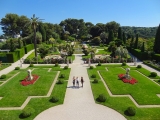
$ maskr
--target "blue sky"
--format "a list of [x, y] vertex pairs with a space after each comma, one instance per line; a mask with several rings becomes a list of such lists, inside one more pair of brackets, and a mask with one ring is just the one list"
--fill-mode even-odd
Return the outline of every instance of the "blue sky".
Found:
[[[8, 13], [14, 13], [20, 15], [24, 15], [28, 17], [29, 19], [34, 14], [38, 17], [46, 20], [43, 21], [45, 22], [49, 22], [55, 24], [55, 23], [59, 24], [62, 20], [68, 19], [66, 18], [84, 19], [85, 22], [92, 22], [93, 24], [100, 23], [104, 23], [104, 24], [112, 21], [116, 21], [118, 23], [122, 26], [126, 26], [147, 27], [154, 27], [159, 25], [160, 23], [160, 0], [0, 0], [0, 19], [6, 17], [4, 16]], [[2, 32], [0, 28], [0, 30], [0, 35]]]

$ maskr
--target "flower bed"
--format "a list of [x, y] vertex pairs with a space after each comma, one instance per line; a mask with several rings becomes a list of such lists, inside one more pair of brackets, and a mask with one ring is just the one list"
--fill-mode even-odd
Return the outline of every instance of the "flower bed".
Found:
[[34, 82], [40, 77], [37, 75], [32, 75], [33, 79], [32, 80], [28, 80], [28, 76], [22, 81], [21, 82], [22, 85], [25, 86], [32, 84], [36, 83]]
[[125, 74], [119, 74], [118, 77], [125, 83], [127, 83], [134, 84], [138, 82], [137, 80], [133, 78], [129, 79], [127, 79], [123, 76], [125, 76]]

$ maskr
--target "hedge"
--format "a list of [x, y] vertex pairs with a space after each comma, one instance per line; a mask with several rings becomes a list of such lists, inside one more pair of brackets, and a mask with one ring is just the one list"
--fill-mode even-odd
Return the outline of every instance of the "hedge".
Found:
[[34, 45], [32, 44], [28, 44], [30, 45], [27, 45], [24, 47], [25, 53], [26, 54], [33, 49], [34, 49]]
[[158, 62], [160, 62], [160, 54], [154, 54], [153, 57], [153, 59], [157, 61]]

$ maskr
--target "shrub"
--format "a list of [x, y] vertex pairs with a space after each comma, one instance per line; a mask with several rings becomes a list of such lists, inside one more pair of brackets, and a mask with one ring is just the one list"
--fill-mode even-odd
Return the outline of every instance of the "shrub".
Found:
[[64, 69], [68, 69], [68, 66], [65, 66]]
[[62, 78], [65, 78], [65, 74], [62, 74], [58, 77]]
[[150, 76], [152, 77], [156, 77], [157, 75], [157, 73], [155, 72], [151, 72]]
[[94, 74], [91, 75], [92, 78], [96, 78], [96, 75]]
[[126, 66], [126, 63], [124, 62], [123, 61], [122, 66]]
[[100, 94], [97, 99], [98, 99], [99, 102], [105, 102], [106, 101], [106, 97], [102, 94]]
[[137, 68], [142, 68], [142, 66], [141, 65], [137, 65]]
[[98, 79], [94, 79], [93, 83], [98, 83]]
[[0, 79], [5, 79], [6, 77], [6, 75], [4, 74], [2, 75], [1, 75]]
[[19, 70], [21, 68], [19, 67], [15, 67], [15, 70]]
[[160, 79], [157, 81], [160, 82]]
[[54, 96], [52, 97], [51, 97], [50, 101], [54, 103], [58, 102], [60, 100], [56, 97]]
[[101, 63], [98, 63], [98, 66], [101, 66]]
[[91, 66], [90, 65], [90, 69], [93, 69], [95, 67]]
[[63, 80], [59, 80], [58, 79], [57, 84], [63, 84], [64, 83]]
[[35, 65], [31, 64], [30, 65], [29, 67], [33, 67]]
[[55, 63], [55, 67], [58, 67], [60, 65], [57, 63]]
[[134, 116], [136, 113], [136, 109], [133, 107], [128, 107], [127, 110], [128, 114], [132, 116]]
[[31, 116], [34, 111], [34, 109], [32, 108], [25, 108], [22, 112], [20, 116], [22, 117], [20, 118], [26, 118], [30, 116]]

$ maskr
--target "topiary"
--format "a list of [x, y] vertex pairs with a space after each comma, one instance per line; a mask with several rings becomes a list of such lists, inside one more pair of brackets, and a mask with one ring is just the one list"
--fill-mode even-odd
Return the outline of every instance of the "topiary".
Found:
[[132, 116], [134, 116], [136, 113], [136, 109], [133, 107], [128, 107], [127, 110], [128, 114]]
[[105, 102], [106, 100], [106, 99], [105, 95], [101, 94], [100, 94], [97, 99], [98, 99], [99, 102]]
[[64, 83], [63, 80], [59, 80], [58, 79], [57, 84], [63, 84]]
[[68, 66], [65, 66], [64, 69], [68, 69]]
[[101, 66], [101, 63], [98, 63], [98, 66]]
[[57, 63], [55, 63], [55, 67], [58, 67], [60, 65]]
[[137, 68], [142, 68], [142, 66], [141, 65], [137, 65]]
[[54, 103], [58, 102], [60, 100], [56, 97], [54, 96], [52, 97], [51, 97], [50, 101]]
[[65, 78], [65, 74], [62, 74], [58, 77], [61, 78]]
[[124, 62], [123, 61], [122, 66], [126, 66], [126, 62]]
[[156, 77], [157, 75], [157, 73], [155, 72], [151, 72], [150, 75], [152, 77]]
[[30, 63], [29, 67], [33, 67], [35, 65], [31, 64]]
[[91, 76], [92, 78], [96, 78], [96, 74], [92, 74]]
[[91, 66], [90, 65], [90, 69], [93, 69], [95, 67]]
[[94, 79], [93, 83], [98, 83], [98, 79]]
[[21, 68], [19, 67], [15, 67], [15, 70], [19, 70]]
[[0, 79], [5, 79], [6, 77], [6, 75], [4, 74], [2, 75], [1, 75]]
[[27, 107], [29, 108], [25, 108], [22, 112], [20, 116], [22, 117], [20, 118], [26, 118], [30, 116], [31, 116], [34, 111], [34, 109], [32, 108]]

